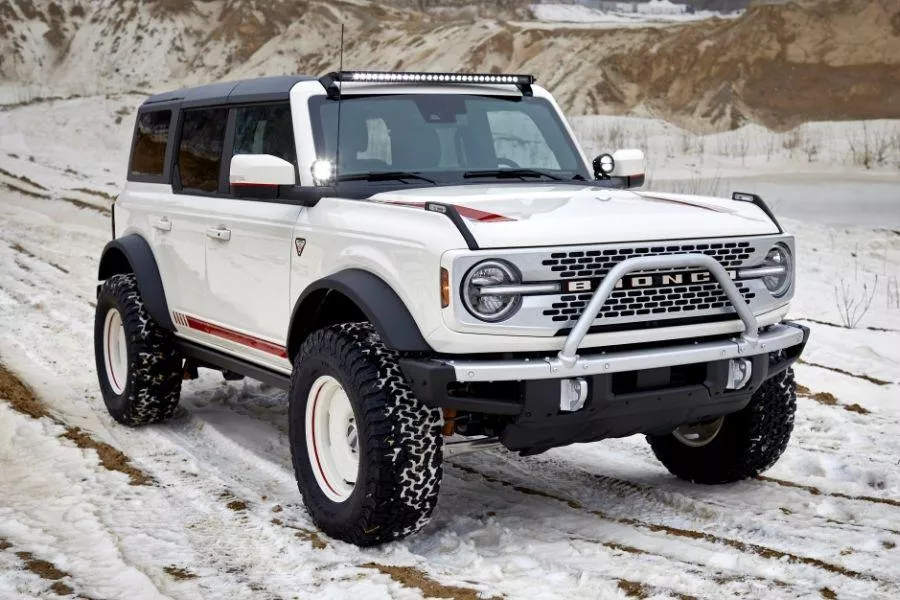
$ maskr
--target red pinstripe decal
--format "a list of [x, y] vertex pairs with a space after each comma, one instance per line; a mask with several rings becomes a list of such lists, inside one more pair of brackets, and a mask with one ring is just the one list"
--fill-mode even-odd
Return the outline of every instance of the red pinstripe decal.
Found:
[[495, 222], [514, 221], [514, 219], [501, 215], [473, 208], [460, 205], [455, 205], [461, 216], [481, 222]]
[[[471, 220], [482, 222], [495, 222], [514, 221], [515, 219], [498, 214], [485, 211], [461, 205], [455, 204], [454, 205], [460, 215]], [[416, 208], [424, 208], [425, 203], [420, 202], [398, 201], [385, 201], [384, 203]]]
[[198, 331], [221, 338], [258, 350], [283, 358], [287, 358], [287, 353], [284, 347], [274, 343], [246, 334], [242, 333], [189, 316], [184, 316], [187, 326]]
[[335, 495], [340, 495], [331, 485], [321, 465], [316, 441], [315, 424], [315, 418], [317, 403], [321, 392], [324, 388], [324, 384], [322, 384], [317, 391], [312, 408], [312, 419], [311, 424], [314, 455], [316, 460], [316, 465], [326, 485]]
[[713, 206], [705, 205], [679, 199], [665, 198], [644, 194], [640, 194], [641, 197], [653, 201], [673, 203], [690, 206], [715, 212], [732, 212], [725, 209]]

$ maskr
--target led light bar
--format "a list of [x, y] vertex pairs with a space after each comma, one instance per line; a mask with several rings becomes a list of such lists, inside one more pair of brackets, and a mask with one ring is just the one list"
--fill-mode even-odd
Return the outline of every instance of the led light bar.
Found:
[[515, 74], [461, 73], [418, 72], [343, 71], [332, 75], [333, 80], [347, 82], [401, 82], [451, 83], [496, 84], [529, 85], [534, 83], [533, 75]]
[[412, 72], [357, 71], [342, 71], [329, 73], [318, 79], [327, 90], [329, 98], [336, 99], [340, 97], [340, 91], [337, 82], [356, 82], [375, 83], [454, 84], [495, 85], [500, 84], [515, 85], [526, 96], [532, 95], [531, 85], [536, 81], [532, 75], [522, 74], [468, 73]]

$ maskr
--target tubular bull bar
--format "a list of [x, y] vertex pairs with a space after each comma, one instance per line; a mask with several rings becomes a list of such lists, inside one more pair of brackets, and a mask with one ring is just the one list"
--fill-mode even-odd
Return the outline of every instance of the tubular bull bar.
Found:
[[[789, 324], [774, 325], [760, 333], [756, 318], [724, 268], [713, 257], [701, 254], [681, 254], [658, 256], [635, 257], [624, 260], [609, 271], [570, 332], [558, 354], [552, 357], [493, 360], [433, 360], [454, 370], [456, 382], [469, 382], [519, 381], [572, 378], [749, 357], [792, 347], [803, 343], [806, 335], [802, 328]], [[622, 277], [633, 272], [677, 268], [705, 268], [721, 287], [743, 324], [743, 332], [738, 336], [730, 339], [688, 343], [660, 348], [618, 351], [607, 353], [598, 348], [598, 353], [583, 357], [578, 355], [578, 351], [590, 328]]]

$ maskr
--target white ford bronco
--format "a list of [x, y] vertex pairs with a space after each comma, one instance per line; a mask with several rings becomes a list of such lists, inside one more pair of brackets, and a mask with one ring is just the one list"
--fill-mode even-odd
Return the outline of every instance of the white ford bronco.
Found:
[[221, 370], [228, 379], [246, 376], [289, 390], [289, 435], [296, 478], [311, 517], [326, 534], [360, 545], [378, 544], [423, 528], [435, 508], [445, 455], [498, 445], [526, 455], [569, 444], [644, 433], [658, 459], [676, 476], [700, 483], [726, 483], [754, 476], [774, 464], [788, 444], [795, 411], [795, 387], [791, 367], [806, 343], [808, 329], [784, 320], [794, 289], [794, 244], [759, 197], [740, 193], [725, 199], [630, 191], [643, 185], [643, 152], [628, 149], [587, 161], [553, 97], [526, 75], [428, 73], [339, 72], [316, 78], [290, 76], [221, 83], [152, 96], [138, 110], [125, 189], [114, 204], [111, 240], [100, 259], [95, 331], [96, 364], [104, 402], [114, 419], [129, 426], [160, 422], [174, 414], [183, 379], [196, 377], [197, 367]]

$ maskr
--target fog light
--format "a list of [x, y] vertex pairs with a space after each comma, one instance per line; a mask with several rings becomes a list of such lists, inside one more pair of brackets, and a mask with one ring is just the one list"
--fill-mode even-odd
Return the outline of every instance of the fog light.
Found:
[[561, 379], [560, 402], [560, 411], [567, 412], [573, 412], [581, 410], [584, 406], [588, 395], [588, 382], [583, 378]]
[[750, 380], [752, 373], [752, 362], [747, 359], [739, 358], [729, 360], [728, 378], [726, 384], [726, 389], [733, 390], [737, 390], [743, 388]]

